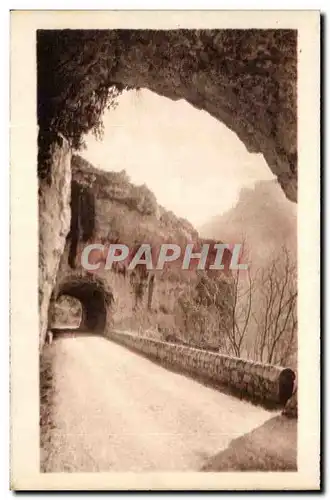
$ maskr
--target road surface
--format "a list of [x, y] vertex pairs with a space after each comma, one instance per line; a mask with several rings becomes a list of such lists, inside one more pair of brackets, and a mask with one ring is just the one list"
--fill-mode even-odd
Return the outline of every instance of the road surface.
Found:
[[200, 470], [210, 458], [228, 447], [232, 440], [258, 427], [274, 415], [268, 411], [208, 387], [183, 375], [171, 372], [147, 359], [119, 345], [99, 336], [84, 336], [73, 338], [57, 338], [51, 346], [53, 353], [53, 428], [50, 435], [51, 441], [47, 462], [44, 466], [47, 471], [60, 472], [130, 471], [135, 472]]

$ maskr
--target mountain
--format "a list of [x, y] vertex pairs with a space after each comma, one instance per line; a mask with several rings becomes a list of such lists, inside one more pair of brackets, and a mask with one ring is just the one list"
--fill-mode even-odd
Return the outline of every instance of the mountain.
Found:
[[255, 184], [254, 188], [242, 188], [238, 202], [233, 208], [221, 215], [214, 216], [211, 220], [198, 229], [201, 236], [221, 240], [227, 243], [244, 243], [248, 249], [252, 268], [264, 267], [272, 256], [278, 254], [284, 244], [296, 260], [297, 242], [297, 204], [288, 201], [276, 180], [271, 181], [261, 181]]

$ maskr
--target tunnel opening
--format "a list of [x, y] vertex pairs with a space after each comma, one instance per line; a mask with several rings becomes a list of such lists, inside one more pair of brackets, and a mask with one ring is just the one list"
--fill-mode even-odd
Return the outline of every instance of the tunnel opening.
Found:
[[91, 332], [104, 333], [108, 320], [111, 313], [111, 306], [113, 302], [113, 294], [107, 290], [102, 281], [94, 276], [90, 277], [89, 276], [83, 277], [78, 277], [69, 279], [59, 286], [58, 292], [56, 295], [56, 301], [60, 300], [64, 297], [70, 297], [76, 299], [81, 304], [81, 318], [78, 329], [83, 332]]
[[82, 319], [82, 304], [77, 298], [67, 295], [62, 294], [59, 298], [55, 303], [52, 316], [50, 319], [50, 326], [53, 328], [62, 328], [79, 329]]
[[281, 373], [279, 379], [279, 402], [284, 406], [291, 397], [293, 395], [296, 376], [293, 370], [289, 368], [285, 368]]

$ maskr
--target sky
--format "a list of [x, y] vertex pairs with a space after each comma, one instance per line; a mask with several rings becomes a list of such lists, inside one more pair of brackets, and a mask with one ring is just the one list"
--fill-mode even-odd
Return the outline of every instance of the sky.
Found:
[[173, 101], [144, 89], [124, 92], [119, 98], [117, 108], [106, 112], [104, 116], [104, 136], [102, 141], [98, 141], [90, 134], [86, 136], [87, 149], [80, 154], [96, 167], [109, 171], [120, 171], [125, 169], [134, 184], [146, 184], [155, 194], [159, 204], [172, 211], [178, 216], [186, 218], [197, 228], [206, 222], [212, 217], [228, 210], [236, 204], [240, 190], [244, 187], [253, 187], [255, 183], [261, 180], [270, 180], [274, 178], [262, 155], [249, 153], [236, 134], [206, 112], [195, 108], [183, 100]]

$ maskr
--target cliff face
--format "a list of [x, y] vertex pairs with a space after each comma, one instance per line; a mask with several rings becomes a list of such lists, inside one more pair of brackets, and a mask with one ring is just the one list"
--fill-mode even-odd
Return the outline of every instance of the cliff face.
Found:
[[[64, 295], [71, 295], [81, 301], [83, 310], [82, 319], [82, 328], [91, 329], [106, 329], [115, 325], [127, 328], [149, 330], [152, 336], [159, 338], [180, 336], [191, 343], [196, 343], [200, 346], [217, 346], [217, 342], [210, 333], [208, 339], [200, 339], [202, 332], [193, 333], [194, 323], [187, 310], [195, 300], [202, 300], [200, 287], [201, 279], [204, 287], [216, 281], [224, 291], [230, 277], [222, 271], [207, 271], [197, 272], [197, 262], [188, 270], [181, 270], [183, 254], [187, 243], [193, 243], [195, 251], [200, 250], [203, 243], [207, 242], [212, 250], [213, 241], [200, 239], [197, 232], [189, 222], [176, 216], [158, 205], [154, 195], [146, 186], [136, 186], [131, 184], [125, 172], [107, 172], [96, 169], [85, 160], [78, 156], [72, 156], [72, 172], [71, 227], [59, 267], [53, 301]], [[151, 245], [155, 264], [157, 260], [160, 244], [165, 243], [177, 243], [182, 249], [182, 256], [177, 262], [167, 266], [161, 271], [146, 271], [144, 264], [132, 270], [127, 269], [129, 261], [120, 263], [110, 270], [104, 268], [107, 252], [95, 251], [88, 260], [101, 264], [100, 269], [94, 272], [86, 271], [81, 264], [81, 253], [85, 246], [91, 243], [98, 243], [106, 246], [112, 243], [126, 244], [134, 253], [143, 242]], [[180, 299], [185, 296], [184, 311], [180, 307]], [[103, 304], [104, 297], [108, 297], [107, 306]], [[219, 327], [214, 324], [214, 332], [219, 332]], [[214, 253], [211, 254], [210, 263], [214, 262]], [[230, 253], [226, 255], [229, 265]], [[190, 331], [185, 333], [188, 324]], [[188, 298], [192, 302], [187, 305]]]
[[[103, 239], [113, 243], [119, 238], [121, 243], [132, 246], [138, 243], [153, 243], [167, 241], [185, 242], [189, 241], [196, 242], [198, 238], [198, 234], [194, 227], [186, 220], [177, 217], [171, 212], [166, 210], [158, 204], [155, 196], [146, 185], [137, 186], [131, 183], [125, 171], [118, 172], [108, 172], [97, 169], [81, 157], [73, 154], [72, 163], [72, 177], [73, 181], [91, 192], [95, 203], [95, 233], [99, 241]], [[89, 217], [87, 212], [82, 218], [84, 225]]]
[[64, 250], [66, 239], [70, 226], [71, 155], [67, 141], [59, 135], [48, 150], [47, 160], [51, 174], [48, 178], [39, 181], [39, 301], [39, 312], [40, 344], [42, 345], [44, 341], [47, 327], [49, 304], [56, 277], [61, 256]]

